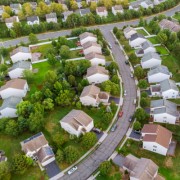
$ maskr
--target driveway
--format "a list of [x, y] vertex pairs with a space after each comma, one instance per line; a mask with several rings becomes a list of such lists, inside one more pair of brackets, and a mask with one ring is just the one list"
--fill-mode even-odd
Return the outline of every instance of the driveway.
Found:
[[119, 104], [120, 98], [116, 97], [111, 97], [109, 98], [109, 102], [110, 104], [113, 100], [116, 104]]
[[117, 154], [115, 158], [114, 157], [113, 162], [117, 165], [122, 168], [123, 166], [123, 165], [125, 158], [124, 156]]
[[168, 149], [167, 154], [167, 155], [171, 156], [175, 156], [175, 151], [177, 142], [175, 141], [171, 141], [171, 142]]
[[131, 138], [138, 140], [140, 140], [141, 136], [141, 134], [135, 133], [133, 129], [129, 136]]
[[54, 161], [45, 166], [46, 174], [47, 172], [48, 176], [50, 179], [53, 178], [53, 177], [58, 175], [61, 171], [59, 167], [56, 162], [57, 161]]

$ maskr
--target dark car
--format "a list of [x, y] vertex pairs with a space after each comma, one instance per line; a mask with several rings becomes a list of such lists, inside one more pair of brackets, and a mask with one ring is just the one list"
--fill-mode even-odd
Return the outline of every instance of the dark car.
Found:
[[137, 134], [141, 134], [141, 131], [139, 130], [135, 130], [133, 131]]
[[127, 61], [126, 59], [125, 64], [127, 64], [128, 66], [129, 62], [128, 59]]
[[129, 122], [130, 122], [134, 119], [133, 118], [131, 115], [129, 118]]

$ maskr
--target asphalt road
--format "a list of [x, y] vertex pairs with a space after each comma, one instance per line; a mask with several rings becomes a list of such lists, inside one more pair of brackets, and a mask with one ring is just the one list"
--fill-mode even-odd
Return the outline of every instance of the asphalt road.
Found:
[[[89, 27], [89, 29], [94, 29], [98, 28], [102, 30], [104, 29], [108, 30], [112, 30], [113, 28], [113, 27], [117, 26], [117, 27], [121, 28], [125, 25], [137, 25], [139, 21], [137, 18], [136, 20], [134, 20], [122, 22], [110, 24], [101, 25], [97, 26]], [[64, 30], [62, 31], [50, 32], [37, 35], [38, 39], [40, 40], [56, 38], [60, 36], [62, 36], [69, 35], [71, 32], [71, 30]], [[4, 46], [5, 47], [15, 46], [21, 43], [21, 42], [28, 43], [28, 37], [22, 37], [20, 38], [19, 38], [7, 41], [1, 42], [0, 43], [0, 47]], [[176, 7], [165, 12], [162, 13], [166, 15], [168, 16], [172, 16], [175, 12], [180, 11], [180, 5], [176, 6]], [[157, 16], [157, 14], [149, 17], [147, 17], [144, 19], [150, 20], [155, 16]]]

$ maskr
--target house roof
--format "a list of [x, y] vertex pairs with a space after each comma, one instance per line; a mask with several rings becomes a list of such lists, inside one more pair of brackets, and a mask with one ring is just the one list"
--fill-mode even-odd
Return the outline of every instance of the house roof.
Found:
[[46, 19], [57, 18], [57, 17], [56, 13], [49, 13], [51, 14], [46, 14]]
[[19, 61], [15, 63], [14, 63], [12, 67], [8, 69], [10, 70], [8, 71], [11, 71], [17, 68], [24, 69], [30, 69], [31, 65], [31, 62], [27, 61]]
[[80, 34], [79, 38], [81, 39], [79, 40], [82, 40], [88, 37], [93, 37], [97, 38], [93, 33], [87, 32], [83, 32], [85, 33]]
[[122, 31], [125, 33], [129, 33], [131, 31], [136, 31], [133, 27], [129, 26], [127, 27]]
[[41, 132], [21, 142], [21, 146], [23, 151], [26, 153], [29, 151], [36, 151], [40, 148], [48, 144], [48, 142], [45, 137], [43, 133]]
[[145, 50], [150, 47], [153, 47], [154, 48], [153, 44], [149, 41], [148, 40], [146, 41], [145, 42], [141, 44], [142, 49]]
[[90, 85], [85, 87], [84, 88], [82, 92], [80, 97], [91, 96], [89, 97], [95, 98], [96, 98], [96, 97], [100, 92], [100, 88], [94, 85]]
[[91, 13], [90, 9], [88, 8], [84, 8], [86, 9], [80, 9], [81, 14], [84, 15]]
[[39, 17], [37, 16], [29, 16], [31, 17], [27, 17], [27, 21], [30, 22], [38, 21], [39, 19]]
[[136, 33], [132, 35], [131, 34], [130, 41], [132, 41], [136, 39], [141, 38], [145, 39], [145, 38], [142, 34]]
[[5, 19], [5, 23], [10, 23], [17, 22], [18, 16], [12, 16], [14, 17], [10, 17]]
[[107, 11], [106, 7], [98, 7], [97, 6], [96, 11], [100, 13], [101, 12]]
[[172, 31], [177, 32], [180, 30], [180, 25], [175, 22], [165, 19], [164, 19], [159, 22], [159, 26], [164, 29], [168, 29]]
[[142, 130], [141, 129], [141, 133], [145, 133], [145, 137], [144, 135], [143, 140], [145, 142], [155, 142], [166, 148], [170, 147], [169, 146], [170, 141], [172, 137], [172, 132], [161, 126], [156, 124], [145, 124]]
[[98, 47], [102, 47], [100, 45], [95, 42], [87, 41], [89, 42], [87, 42], [82, 45], [83, 49], [86, 49], [93, 46]]
[[10, 56], [12, 56], [16, 54], [17, 53], [21, 52], [26, 53], [30, 53], [30, 51], [28, 47], [25, 47], [21, 46], [13, 50], [10, 54]]
[[10, 4], [10, 8], [15, 9], [19, 9], [21, 5], [22, 4], [15, 3], [17, 4]]
[[174, 103], [168, 100], [164, 99], [158, 99], [160, 100], [155, 100], [151, 101], [151, 108], [155, 108], [162, 107], [170, 106], [174, 108], [177, 108], [177, 105]]
[[179, 118], [179, 112], [175, 109], [169, 106], [166, 107], [158, 108], [154, 110], [153, 114], [162, 114], [166, 113], [178, 118]]
[[10, 88], [19, 89], [23, 90], [25, 85], [27, 82], [26, 80], [22, 79], [14, 79], [7, 81], [5, 85], [1, 86], [0, 91]]
[[0, 110], [7, 108], [7, 107], [10, 108], [16, 109], [17, 104], [19, 104], [22, 100], [22, 98], [13, 96], [10, 97], [5, 99], [4, 100], [1, 107], [0, 106]]
[[67, 123], [71, 126], [76, 130], [78, 130], [79, 126], [87, 127], [93, 120], [91, 117], [81, 110], [73, 110], [69, 112], [61, 121], [62, 122]]
[[62, 13], [64, 17], [66, 17], [74, 13], [72, 12], [74, 11], [66, 11]]
[[179, 90], [175, 82], [175, 81], [168, 79], [165, 80], [160, 82], [161, 90], [162, 92], [172, 89], [179, 92]]
[[137, 0], [139, 1], [134, 1], [130, 3], [130, 7], [131, 6], [134, 8], [139, 8], [142, 1], [143, 3], [143, 0]]
[[37, 155], [38, 159], [40, 162], [41, 163], [42, 163], [55, 156], [54, 155], [54, 154], [50, 146], [46, 146], [44, 147], [40, 147], [42, 148], [38, 151]]
[[157, 53], [153, 52], [149, 52], [145, 54], [144, 55], [141, 60], [143, 62], [145, 62], [151, 60], [153, 58], [157, 60], [160, 60], [161, 62], [161, 58]]
[[160, 73], [168, 75], [172, 75], [171, 74], [166, 66], [160, 65], [155, 67], [154, 67], [149, 70], [148, 72], [148, 76], [150, 76]]
[[118, 11], [123, 10], [123, 9], [122, 5], [116, 5], [112, 7], [114, 8], [114, 10]]
[[150, 5], [154, 3], [150, 0], [145, 0], [145, 3], [148, 5]]
[[105, 59], [105, 56], [102, 55], [97, 53], [92, 52], [90, 53], [86, 55], [85, 54], [85, 59], [86, 59], [90, 60], [94, 58]]
[[109, 74], [108, 70], [105, 69], [105, 67], [99, 66], [92, 66], [87, 69], [87, 73], [86, 77], [88, 77], [92, 75], [97, 74], [108, 75]]

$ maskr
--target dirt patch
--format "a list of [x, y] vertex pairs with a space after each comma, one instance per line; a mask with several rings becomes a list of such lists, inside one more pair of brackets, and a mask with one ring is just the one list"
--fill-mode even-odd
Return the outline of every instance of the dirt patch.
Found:
[[173, 164], [172, 157], [167, 157], [165, 161], [165, 166], [169, 168], [172, 168], [173, 166]]

